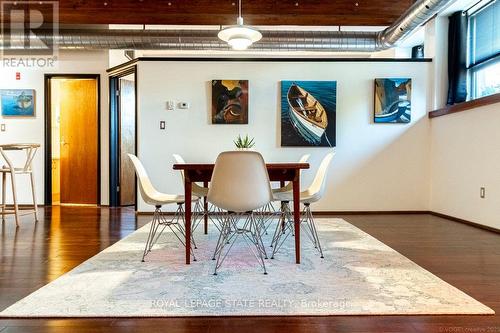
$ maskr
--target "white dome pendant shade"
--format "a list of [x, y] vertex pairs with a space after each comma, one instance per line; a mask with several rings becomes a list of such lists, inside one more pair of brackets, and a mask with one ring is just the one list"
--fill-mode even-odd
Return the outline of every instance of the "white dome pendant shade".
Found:
[[237, 24], [232, 26], [227, 27], [218, 32], [218, 38], [226, 42], [235, 50], [244, 50], [246, 49], [255, 42], [259, 41], [262, 37], [262, 35], [259, 31], [252, 27], [244, 25], [242, 16], [241, 15], [241, 0], [239, 2], [239, 15], [237, 19]]

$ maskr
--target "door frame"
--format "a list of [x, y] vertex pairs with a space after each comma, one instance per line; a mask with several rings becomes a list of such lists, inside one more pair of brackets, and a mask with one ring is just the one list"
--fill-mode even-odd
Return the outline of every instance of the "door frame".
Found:
[[100, 74], [44, 74], [44, 114], [45, 118], [44, 127], [44, 142], [45, 146], [44, 161], [44, 182], [44, 205], [52, 205], [52, 132], [51, 123], [52, 119], [51, 100], [51, 79], [96, 79], [97, 83], [97, 141], [98, 139], [97, 152], [97, 205], [101, 206], [101, 99]]
[[[134, 75], [135, 103], [135, 154], [137, 155], [138, 145], [138, 100], [137, 91], [138, 83], [137, 66], [134, 65], [117, 72], [113, 72], [109, 77], [109, 163], [109, 207], [117, 207], [121, 206], [118, 188], [120, 181], [120, 145], [121, 141], [120, 124], [120, 118], [121, 114], [120, 105], [120, 97], [119, 93], [120, 89], [120, 78], [133, 74]], [[137, 211], [138, 196], [137, 187], [137, 176], [135, 182], [135, 203], [134, 207]]]

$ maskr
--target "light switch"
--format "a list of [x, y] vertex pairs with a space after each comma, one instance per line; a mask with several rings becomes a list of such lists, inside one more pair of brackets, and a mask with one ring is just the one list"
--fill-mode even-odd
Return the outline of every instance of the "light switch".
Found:
[[167, 110], [172, 111], [174, 110], [175, 106], [175, 102], [170, 100], [171, 101], [167, 101], [166, 103], [166, 106]]
[[1, 125], [0, 123], [0, 131], [5, 132], [6, 130], [6, 126], [3, 122]]
[[161, 130], [165, 130], [166, 129], [166, 125], [165, 121], [160, 121], [160, 128]]

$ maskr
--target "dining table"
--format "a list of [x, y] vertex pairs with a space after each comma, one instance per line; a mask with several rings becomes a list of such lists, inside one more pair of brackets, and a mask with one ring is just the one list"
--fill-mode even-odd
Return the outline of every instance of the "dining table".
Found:
[[[309, 163], [266, 163], [266, 166], [270, 181], [279, 181], [282, 188], [286, 182], [291, 182], [293, 190], [293, 209], [294, 229], [295, 251], [295, 262], [300, 265], [300, 172], [304, 169], [309, 169]], [[208, 187], [210, 182], [215, 164], [211, 163], [177, 163], [173, 165], [173, 169], [185, 172], [184, 173], [185, 205], [185, 221], [191, 221], [192, 213], [192, 182], [198, 182], [203, 183], [204, 187]], [[186, 223], [185, 228], [185, 256], [186, 264], [190, 264], [191, 258], [191, 246], [189, 246], [191, 242], [191, 223]], [[208, 217], [206, 213], [204, 216], [204, 233], [207, 234], [208, 230]], [[204, 209], [207, 213], [208, 202], [206, 197], [203, 198]]]

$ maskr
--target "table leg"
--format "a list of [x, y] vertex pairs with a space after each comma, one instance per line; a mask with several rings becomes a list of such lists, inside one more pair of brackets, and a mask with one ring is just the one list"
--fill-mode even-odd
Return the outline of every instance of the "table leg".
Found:
[[191, 246], [191, 225], [192, 199], [191, 201], [192, 195], [192, 184], [188, 177], [185, 177], [185, 246], [186, 264], [190, 264]]
[[296, 264], [300, 264], [300, 170], [297, 170], [295, 177], [293, 181], [293, 208], [294, 220], [295, 240], [295, 244]]
[[[206, 195], [203, 199], [204, 209], [204, 234], [208, 234], [208, 205], [207, 198]], [[208, 186], [208, 181], [204, 181], [203, 184], [206, 189]]]

